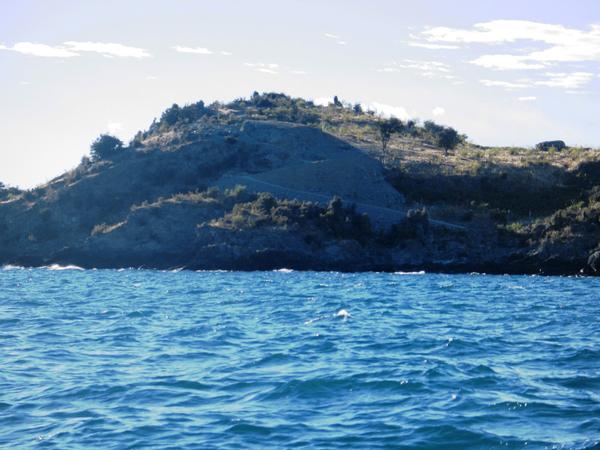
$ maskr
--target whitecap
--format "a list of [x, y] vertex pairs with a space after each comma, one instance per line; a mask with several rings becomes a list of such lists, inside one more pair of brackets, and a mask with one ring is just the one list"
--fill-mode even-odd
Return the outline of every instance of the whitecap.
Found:
[[1, 265], [1, 270], [7, 270], [5, 271], [14, 270], [24, 270], [25, 268], [26, 267], [14, 265], [9, 264], [2, 266]]
[[426, 272], [422, 270], [420, 271], [410, 271], [406, 272], [400, 271], [393, 272], [394, 275], [422, 275], [426, 274]]
[[295, 270], [287, 268], [286, 268], [282, 268], [280, 269], [274, 270], [274, 272], [289, 273], [293, 272]]
[[43, 269], [55, 271], [72, 270], [86, 270], [81, 267], [74, 265], [70, 265], [62, 266], [58, 264], [51, 264], [53, 265], [41, 267], [43, 268]]
[[334, 315], [337, 317], [342, 318], [345, 320], [352, 316], [350, 314], [346, 309], [341, 309]]

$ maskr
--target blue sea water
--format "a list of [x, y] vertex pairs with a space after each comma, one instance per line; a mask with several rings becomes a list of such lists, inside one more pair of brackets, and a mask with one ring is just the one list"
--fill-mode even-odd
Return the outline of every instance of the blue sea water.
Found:
[[0, 271], [0, 448], [102, 449], [321, 448], [491, 449], [496, 448], [600, 448], [600, 278], [365, 273], [361, 274], [295, 272], [228, 272], [93, 271], [8, 268]]

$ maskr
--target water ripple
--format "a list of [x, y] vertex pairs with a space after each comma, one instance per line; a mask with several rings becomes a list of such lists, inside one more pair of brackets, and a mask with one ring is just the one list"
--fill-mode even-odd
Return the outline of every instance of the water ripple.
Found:
[[314, 273], [283, 271], [250, 273], [122, 270], [86, 271], [57, 266], [43, 269], [1, 268], [0, 274], [0, 448], [159, 448], [163, 449], [248, 448], [329, 448], [482, 449], [495, 448], [588, 449], [600, 447], [600, 279], [583, 278], [467, 275]]

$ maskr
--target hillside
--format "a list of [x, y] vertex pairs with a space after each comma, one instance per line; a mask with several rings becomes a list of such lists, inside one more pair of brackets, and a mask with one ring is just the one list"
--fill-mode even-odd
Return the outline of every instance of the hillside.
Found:
[[136, 267], [208, 269], [263, 269], [284, 268], [338, 270], [424, 270], [514, 273], [595, 273], [600, 267], [600, 210], [596, 186], [600, 185], [600, 150], [575, 148], [542, 150], [479, 147], [451, 129], [429, 122], [422, 124], [383, 119], [356, 106], [336, 102], [324, 107], [280, 94], [254, 94], [248, 99], [206, 106], [202, 101], [185, 107], [172, 106], [125, 147], [115, 140], [98, 140], [97, 150], [107, 142], [112, 145], [83, 160], [78, 167], [29, 192], [0, 187], [0, 264], [32, 265], [74, 264], [86, 267]]

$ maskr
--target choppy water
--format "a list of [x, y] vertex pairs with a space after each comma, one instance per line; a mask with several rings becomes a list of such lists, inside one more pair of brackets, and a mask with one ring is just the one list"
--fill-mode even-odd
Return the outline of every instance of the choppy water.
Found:
[[0, 446], [7, 448], [108, 449], [141, 448], [442, 448], [600, 448], [600, 279], [544, 277], [309, 273], [286, 272], [251, 273], [123, 271], [25, 270], [0, 270]]

